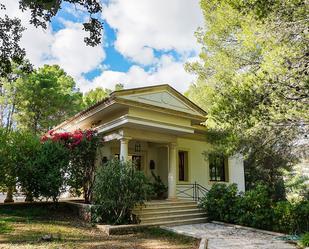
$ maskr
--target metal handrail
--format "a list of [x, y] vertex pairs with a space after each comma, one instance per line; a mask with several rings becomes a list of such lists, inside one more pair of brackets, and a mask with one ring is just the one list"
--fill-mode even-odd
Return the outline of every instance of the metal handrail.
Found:
[[208, 191], [208, 189], [201, 185], [196, 182], [192, 184], [188, 183], [186, 183], [176, 184], [182, 189], [179, 189], [177, 188], [176, 194], [181, 198], [188, 199], [192, 199], [195, 201], [199, 201], [204, 197], [205, 197]]

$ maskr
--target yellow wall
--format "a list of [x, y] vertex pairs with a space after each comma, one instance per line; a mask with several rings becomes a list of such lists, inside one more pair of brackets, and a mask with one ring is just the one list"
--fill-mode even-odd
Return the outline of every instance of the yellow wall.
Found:
[[[198, 141], [189, 139], [179, 138], [177, 140], [177, 149], [180, 150], [188, 151], [188, 162], [189, 170], [188, 168], [189, 174], [189, 183], [194, 183], [195, 181], [200, 184], [206, 187], [207, 187], [209, 179], [208, 168], [208, 162], [203, 154], [205, 150], [210, 148], [210, 145], [206, 142]], [[178, 160], [177, 162], [177, 180], [178, 178]], [[177, 153], [177, 159], [178, 157], [178, 151]]]
[[190, 127], [191, 126], [191, 122], [190, 119], [188, 119], [171, 115], [168, 115], [166, 114], [153, 111], [146, 110], [139, 108], [131, 107], [129, 110], [129, 116], [142, 118], [159, 122], [169, 123], [174, 125], [176, 124], [182, 126], [186, 126]]
[[[185, 150], [189, 153], [188, 157], [189, 165], [189, 183], [194, 183], [195, 181], [205, 187], [209, 189], [215, 182], [209, 181], [209, 167], [208, 156], [203, 155], [203, 151], [211, 149], [211, 145], [206, 142], [182, 138], [178, 138], [177, 141], [178, 150]], [[244, 173], [243, 160], [241, 155], [236, 155], [228, 158], [228, 173], [227, 171], [228, 178], [226, 183], [236, 183], [240, 191], [245, 191]], [[177, 171], [177, 180], [178, 178], [178, 169]], [[178, 167], [178, 160], [177, 162], [177, 169]]]

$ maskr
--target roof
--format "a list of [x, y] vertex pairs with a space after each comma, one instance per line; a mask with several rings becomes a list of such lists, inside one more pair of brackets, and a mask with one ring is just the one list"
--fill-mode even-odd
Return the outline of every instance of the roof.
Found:
[[147, 92], [150, 90], [161, 90], [159, 89], [170, 91], [192, 108], [198, 110], [201, 115], [206, 117], [207, 113], [206, 111], [201, 108], [171, 86], [167, 84], [162, 84], [160, 85], [148, 86], [144, 87], [134, 88], [129, 89], [119, 90], [112, 92], [108, 98], [105, 98], [95, 104], [80, 112], [76, 114], [72, 117], [63, 122], [57, 126], [53, 128], [54, 130], [58, 129], [71, 122], [88, 113], [94, 109], [100, 106], [112, 104], [116, 98], [122, 96], [132, 94]]

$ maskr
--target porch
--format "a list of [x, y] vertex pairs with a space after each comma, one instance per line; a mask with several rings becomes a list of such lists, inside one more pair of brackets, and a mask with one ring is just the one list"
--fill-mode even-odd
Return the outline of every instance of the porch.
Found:
[[152, 179], [152, 173], [160, 177], [162, 181], [168, 188], [167, 196], [169, 200], [175, 200], [177, 197], [177, 173], [180, 169], [177, 169], [177, 150], [176, 137], [166, 134], [149, 132], [145, 130], [141, 131], [141, 130], [126, 129], [104, 136], [105, 143], [99, 152], [100, 161], [104, 163], [106, 161], [115, 158], [122, 160], [130, 160], [134, 163], [137, 170], [143, 171], [146, 176]]

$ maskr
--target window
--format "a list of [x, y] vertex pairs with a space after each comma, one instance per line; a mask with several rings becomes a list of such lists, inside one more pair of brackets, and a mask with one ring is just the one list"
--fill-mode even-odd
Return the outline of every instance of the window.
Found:
[[178, 180], [181, 181], [188, 181], [188, 152], [186, 151], [179, 151], [178, 154], [178, 167], [179, 165], [178, 172]]
[[213, 181], [227, 181], [228, 163], [228, 162], [227, 158], [222, 155], [218, 154], [210, 154], [209, 157], [209, 164], [210, 180]]

